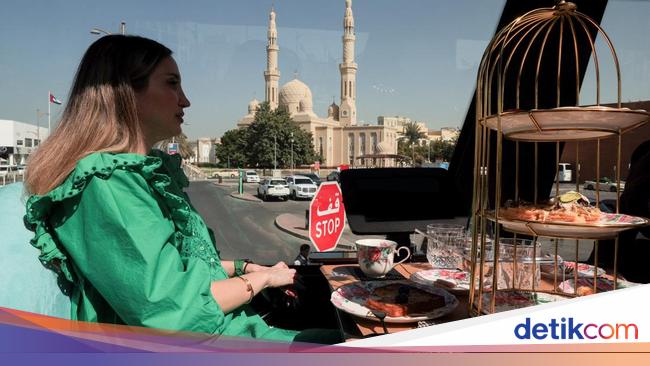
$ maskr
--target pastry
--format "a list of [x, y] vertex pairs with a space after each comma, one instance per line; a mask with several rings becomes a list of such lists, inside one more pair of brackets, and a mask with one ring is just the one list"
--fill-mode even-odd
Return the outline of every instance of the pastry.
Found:
[[373, 310], [385, 312], [390, 317], [399, 317], [419, 315], [428, 313], [438, 308], [446, 306], [444, 297], [422, 290], [416, 287], [404, 284], [395, 283], [380, 287], [375, 288], [366, 302], [365, 306]]
[[576, 291], [576, 294], [579, 296], [585, 296], [594, 294], [593, 287], [589, 286], [579, 286]]

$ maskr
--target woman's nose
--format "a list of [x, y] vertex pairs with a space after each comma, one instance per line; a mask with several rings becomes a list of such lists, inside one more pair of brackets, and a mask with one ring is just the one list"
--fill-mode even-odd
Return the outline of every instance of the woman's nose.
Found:
[[186, 96], [182, 90], [181, 91], [181, 97], [178, 104], [184, 108], [188, 108], [191, 104], [189, 100]]

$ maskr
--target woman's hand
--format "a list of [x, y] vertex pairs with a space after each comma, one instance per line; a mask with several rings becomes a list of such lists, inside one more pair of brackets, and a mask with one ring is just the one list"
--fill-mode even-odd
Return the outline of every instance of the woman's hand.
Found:
[[250, 282], [253, 292], [251, 294], [246, 285], [246, 281], [236, 277], [212, 282], [211, 287], [211, 293], [225, 314], [233, 310], [246, 303], [251, 299], [251, 295], [255, 295], [266, 288], [277, 288], [292, 285], [296, 274], [296, 270], [288, 268], [285, 263], [279, 263], [271, 267], [267, 267], [249, 264], [246, 270], [246, 274], [240, 277], [244, 278]]
[[[286, 266], [287, 265], [281, 262], [274, 266], [266, 269], [264, 272], [268, 277], [267, 278], [266, 287], [281, 287], [293, 284], [296, 273], [296, 269], [291, 269]], [[280, 263], [284, 264], [284, 267], [279, 266]]]
[[273, 267], [270, 268], [289, 268], [287, 264], [284, 262], [280, 262], [276, 263]]
[[264, 266], [252, 263], [249, 263], [246, 267], [246, 273], [250, 273], [268, 270], [274, 268], [282, 268], [286, 269], [289, 268], [287, 264], [283, 262], [279, 262], [272, 266], [273, 267]]

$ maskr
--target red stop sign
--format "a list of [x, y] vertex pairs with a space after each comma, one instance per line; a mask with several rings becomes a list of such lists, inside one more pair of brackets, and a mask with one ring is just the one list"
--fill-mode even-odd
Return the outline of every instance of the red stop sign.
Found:
[[323, 182], [318, 189], [310, 205], [309, 220], [309, 236], [311, 241], [318, 251], [329, 251], [334, 250], [342, 234], [345, 224], [345, 212], [340, 188], [337, 182]]

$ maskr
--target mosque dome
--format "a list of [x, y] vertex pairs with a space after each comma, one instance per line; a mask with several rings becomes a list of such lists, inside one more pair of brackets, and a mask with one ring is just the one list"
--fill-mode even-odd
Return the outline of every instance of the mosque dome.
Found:
[[334, 101], [328, 108], [328, 118], [337, 119], [338, 119], [339, 113], [339, 107]]
[[382, 141], [377, 145], [376, 152], [378, 154], [393, 154], [392, 148], [390, 144], [386, 141]]
[[301, 99], [299, 103], [299, 111], [309, 113], [313, 111], [313, 107], [311, 98], [304, 97], [306, 98]]
[[260, 102], [255, 98], [249, 102], [248, 107], [248, 113], [250, 114], [254, 114], [257, 110], [259, 107]]
[[302, 100], [306, 99], [308, 100], [308, 104], [312, 105], [312, 95], [311, 91], [308, 86], [301, 81], [297, 79], [293, 79], [281, 87], [279, 94], [279, 100], [281, 105], [289, 106], [293, 104], [297, 106]]

